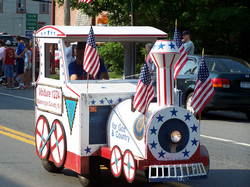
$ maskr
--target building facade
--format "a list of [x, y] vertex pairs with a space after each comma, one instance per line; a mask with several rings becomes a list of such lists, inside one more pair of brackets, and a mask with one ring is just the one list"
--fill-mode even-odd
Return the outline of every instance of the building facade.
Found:
[[29, 36], [32, 31], [40, 28], [45, 25], [50, 25], [51, 23], [51, 3], [28, 0], [0, 0], [0, 32], [6, 33], [12, 35], [21, 35], [25, 36], [25, 35]]

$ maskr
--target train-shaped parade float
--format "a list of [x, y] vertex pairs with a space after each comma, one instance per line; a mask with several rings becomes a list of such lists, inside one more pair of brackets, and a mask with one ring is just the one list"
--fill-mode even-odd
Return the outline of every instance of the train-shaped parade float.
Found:
[[[66, 54], [65, 42], [86, 42], [89, 36], [90, 26], [45, 26], [36, 32], [34, 36], [38, 45], [40, 54], [40, 70], [35, 89], [35, 132], [36, 152], [46, 170], [50, 172], [61, 172], [65, 167], [77, 173], [82, 186], [96, 186], [100, 178], [100, 165], [104, 165], [110, 169], [114, 177], [119, 177], [123, 172], [126, 179], [130, 184], [135, 180], [137, 170], [143, 170], [149, 182], [182, 181], [206, 178], [209, 170], [209, 157], [207, 149], [200, 142], [200, 125], [196, 118], [188, 111], [180, 106], [181, 92], [174, 87], [173, 68], [180, 55], [179, 50], [174, 41], [166, 39], [168, 34], [154, 27], [140, 26], [115, 27], [115, 26], [104, 27], [92, 26], [96, 42], [120, 42], [124, 48], [124, 79], [96, 80], [70, 80]], [[135, 76], [135, 43], [149, 43], [155, 44], [150, 53], [156, 67], [155, 85], [155, 97], [149, 105], [146, 116], [133, 108], [134, 96], [136, 91], [138, 80]], [[59, 78], [55, 79], [50, 77], [50, 53], [51, 45], [57, 45], [60, 59], [58, 72]]]

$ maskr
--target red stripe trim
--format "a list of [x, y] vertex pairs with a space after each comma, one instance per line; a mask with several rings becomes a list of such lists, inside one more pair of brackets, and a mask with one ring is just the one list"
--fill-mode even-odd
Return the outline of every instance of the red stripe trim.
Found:
[[[53, 29], [61, 33], [61, 34], [56, 35], [59, 36], [66, 36], [65, 33], [64, 33], [58, 29], [52, 26], [46, 26], [42, 28], [35, 33], [36, 35], [42, 31], [49, 28]], [[47, 34], [46, 37], [48, 37]], [[40, 37], [40, 36], [39, 35], [39, 37]]]
[[166, 106], [167, 102], [167, 90], [166, 79], [167, 81], [166, 76], [166, 70], [164, 67], [164, 73], [163, 71], [164, 75], [164, 81], [163, 79], [164, 85], [164, 103]]
[[173, 91], [172, 78], [172, 69], [171, 68], [169, 69], [170, 73], [170, 102], [172, 106], [173, 104]]
[[158, 96], [157, 100], [160, 100], [158, 102], [160, 106], [161, 104], [160, 105], [161, 101], [161, 97], [160, 86], [160, 76], [159, 78], [160, 74], [160, 69], [157, 63], [157, 68], [158, 66], [157, 70], [158, 72], [157, 77], [158, 75], [157, 80], [157, 84], [158, 84], [157, 88], [158, 92]]
[[163, 65], [165, 69], [166, 65], [165, 53], [163, 55]]
[[172, 67], [176, 54], [174, 54], [171, 62], [170, 67]]

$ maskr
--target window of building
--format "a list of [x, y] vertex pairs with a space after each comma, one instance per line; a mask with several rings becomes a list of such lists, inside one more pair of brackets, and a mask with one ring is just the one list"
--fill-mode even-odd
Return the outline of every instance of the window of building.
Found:
[[40, 2], [40, 13], [43, 14], [48, 14], [49, 12], [49, 6], [48, 2]]
[[26, 13], [26, 0], [17, 0], [17, 12], [20, 13]]
[[0, 12], [3, 12], [3, 0], [0, 0]]

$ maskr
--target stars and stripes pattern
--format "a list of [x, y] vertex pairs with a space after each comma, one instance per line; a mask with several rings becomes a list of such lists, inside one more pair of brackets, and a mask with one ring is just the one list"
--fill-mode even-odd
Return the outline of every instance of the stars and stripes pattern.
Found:
[[208, 102], [210, 101], [214, 94], [214, 90], [211, 79], [209, 75], [209, 72], [205, 62], [204, 57], [202, 57], [200, 67], [198, 73], [197, 81], [196, 82], [195, 89], [191, 103], [191, 105], [197, 114], [200, 114]]
[[186, 63], [188, 59], [187, 54], [185, 50], [184, 45], [182, 43], [180, 35], [177, 29], [177, 27], [175, 27], [174, 37], [173, 39], [175, 42], [180, 51], [180, 56], [176, 63], [174, 67], [174, 79], [176, 79], [179, 73], [183, 67]]
[[146, 63], [145, 62], [142, 68], [138, 82], [134, 99], [133, 107], [145, 115], [147, 114], [149, 104], [154, 97], [154, 91], [149, 70], [149, 69]]
[[96, 46], [94, 34], [92, 26], [91, 26], [87, 42], [84, 55], [84, 64], [83, 66], [84, 70], [95, 78], [96, 78], [96, 74], [97, 75], [100, 68], [99, 56], [97, 50], [97, 46]]
[[79, 3], [83, 2], [89, 4], [94, 0], [79, 0]]

